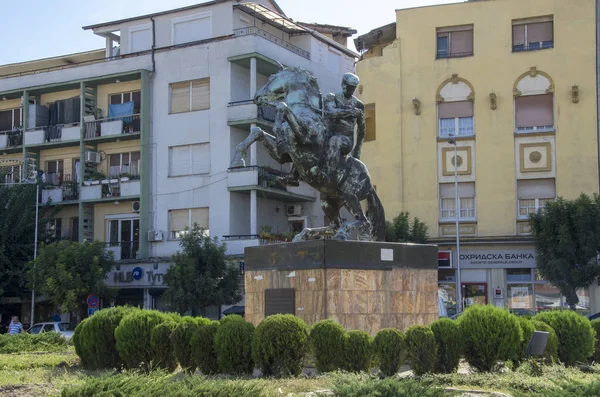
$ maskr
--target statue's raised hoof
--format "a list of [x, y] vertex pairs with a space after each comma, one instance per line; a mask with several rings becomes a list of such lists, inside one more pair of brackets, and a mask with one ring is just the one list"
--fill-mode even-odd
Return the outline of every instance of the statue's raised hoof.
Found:
[[234, 159], [230, 164], [230, 168], [242, 168], [246, 166], [245, 163], [244, 159], [243, 158], [238, 160]]
[[262, 133], [262, 129], [260, 127], [256, 127], [256, 126], [251, 128], [251, 134], [258, 134]]

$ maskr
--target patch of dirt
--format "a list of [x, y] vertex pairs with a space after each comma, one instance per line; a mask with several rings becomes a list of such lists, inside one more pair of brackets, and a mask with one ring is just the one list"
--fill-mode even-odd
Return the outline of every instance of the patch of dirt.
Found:
[[7, 385], [3, 386], [0, 386], [0, 396], [21, 397], [40, 397], [46, 395], [46, 390], [45, 385]]

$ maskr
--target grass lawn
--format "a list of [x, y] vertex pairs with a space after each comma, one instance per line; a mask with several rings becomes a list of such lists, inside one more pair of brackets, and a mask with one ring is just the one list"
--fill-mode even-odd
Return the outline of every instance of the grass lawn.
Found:
[[[85, 385], [91, 385], [100, 381], [109, 383], [113, 380], [120, 382], [139, 379], [142, 375], [126, 374], [112, 379], [110, 371], [91, 372], [82, 370], [79, 366], [79, 360], [72, 349], [59, 353], [40, 353], [6, 354], [0, 355], [0, 394], [20, 397], [31, 396], [59, 396], [63, 388]], [[461, 389], [472, 389], [503, 392], [518, 397], [553, 395], [550, 391], [565, 384], [588, 384], [600, 378], [600, 366], [595, 366], [591, 372], [584, 372], [574, 368], [566, 368], [556, 365], [543, 367], [543, 374], [537, 377], [527, 365], [517, 370], [490, 374], [466, 374], [464, 365], [459, 374], [426, 376], [421, 378], [419, 383], [424, 386], [453, 387]], [[160, 395], [159, 390], [163, 387], [169, 387], [169, 382], [198, 384], [213, 383], [216, 388], [241, 387], [260, 391], [249, 395], [276, 396], [285, 396], [291, 393], [303, 393], [326, 389], [333, 389], [336, 385], [345, 384], [347, 390], [356, 390], [357, 395], [367, 395], [368, 390], [359, 389], [379, 381], [372, 381], [368, 375], [342, 375], [338, 374], [290, 379], [243, 379], [239, 380], [219, 379], [210, 379], [204, 380], [197, 375], [190, 379], [181, 373], [177, 373], [161, 383], [161, 375], [156, 375], [150, 379], [143, 378], [143, 384], [157, 381], [156, 395]], [[410, 375], [405, 373], [403, 377]]]

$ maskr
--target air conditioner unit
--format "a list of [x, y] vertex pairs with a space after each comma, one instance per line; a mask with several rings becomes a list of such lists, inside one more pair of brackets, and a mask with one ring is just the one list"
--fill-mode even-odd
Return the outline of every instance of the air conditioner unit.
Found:
[[86, 153], [85, 151], [85, 162], [88, 163], [92, 163], [99, 164], [101, 161], [101, 157], [100, 153], [91, 151], [87, 151]]
[[298, 216], [302, 215], [302, 209], [303, 211], [302, 205], [296, 204], [294, 205], [287, 205], [286, 208], [286, 215], [289, 216]]
[[163, 235], [162, 231], [158, 230], [149, 230], [148, 233], [148, 241], [151, 242], [158, 242], [163, 240]]
[[132, 212], [139, 212], [140, 210], [140, 202], [138, 201], [134, 201], [132, 204]]

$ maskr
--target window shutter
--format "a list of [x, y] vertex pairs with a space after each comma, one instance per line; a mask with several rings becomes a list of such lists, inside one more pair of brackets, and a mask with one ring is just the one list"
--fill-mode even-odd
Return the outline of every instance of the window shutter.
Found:
[[438, 28], [437, 29], [438, 36], [442, 33], [458, 32], [473, 31], [473, 25], [462, 25], [458, 26]]
[[147, 50], [151, 48], [152, 38], [151, 31], [148, 27], [147, 29], [140, 30], [130, 31], [130, 52], [137, 52]]
[[513, 46], [524, 45], [525, 43], [525, 25], [517, 25], [513, 26]]
[[515, 101], [516, 111], [516, 124], [517, 128], [528, 127], [545, 126], [554, 124], [553, 117], [553, 98], [552, 94], [545, 94], [543, 95], [534, 95], [518, 97]]
[[170, 165], [169, 176], [173, 176], [190, 175], [190, 146], [177, 146], [170, 148], [170, 156], [169, 161]]
[[189, 226], [189, 209], [183, 209], [181, 210], [169, 210], [170, 220], [170, 231], [180, 231], [185, 230], [185, 228]]
[[201, 110], [210, 108], [210, 78], [201, 79], [192, 81], [192, 110]]
[[473, 103], [469, 101], [458, 101], [456, 102], [443, 102], [438, 105], [438, 113], [440, 119], [445, 118], [473, 117]]
[[544, 42], [553, 40], [553, 22], [543, 22], [541, 23], [532, 23], [527, 25], [527, 42], [532, 43]]
[[556, 197], [555, 186], [555, 180], [551, 178], [549, 179], [541, 179], [519, 180], [517, 182], [517, 193], [518, 199], [536, 199], [545, 198], [552, 199]]
[[5, 131], [12, 130], [13, 126], [13, 114], [12, 110], [7, 110], [3, 111], [0, 111], [0, 131]]
[[[458, 188], [459, 198], [471, 198], [475, 197], [475, 184], [471, 182], [463, 182], [458, 184]], [[441, 183], [440, 186], [440, 196], [443, 200], [443, 198], [455, 198], [455, 183]]]
[[469, 31], [459, 31], [452, 33], [451, 40], [451, 54], [468, 54], [473, 52], [473, 31], [471, 30]]
[[191, 221], [190, 228], [195, 223], [197, 223], [199, 227], [206, 228], [204, 229], [209, 229], [209, 208], [195, 208], [191, 210]]
[[171, 86], [171, 97], [170, 112], [173, 113], [185, 112], [190, 111], [190, 81], [186, 82], [172, 83]]
[[179, 44], [207, 39], [211, 37], [211, 20], [209, 15], [204, 15], [204, 16], [190, 20], [179, 22], [174, 24], [174, 33], [173, 44]]
[[203, 144], [197, 144], [191, 146], [192, 165], [192, 174], [205, 174], [210, 172], [210, 146], [207, 142]]

